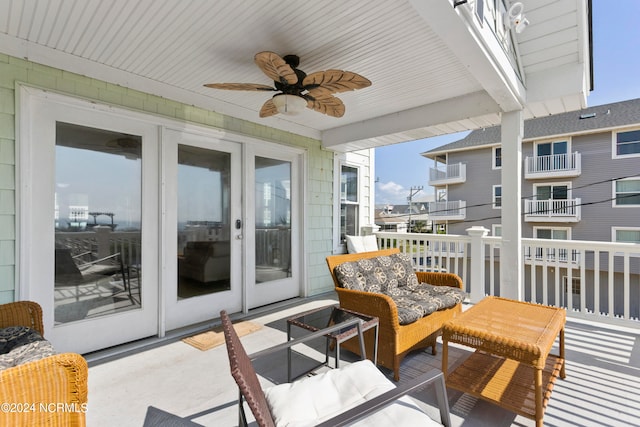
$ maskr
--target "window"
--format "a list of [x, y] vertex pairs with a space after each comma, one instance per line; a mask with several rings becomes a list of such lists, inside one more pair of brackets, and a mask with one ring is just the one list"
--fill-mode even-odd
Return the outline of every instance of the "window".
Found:
[[624, 206], [629, 207], [635, 207], [640, 206], [640, 177], [636, 178], [630, 178], [618, 180], [613, 182], [613, 189], [614, 195], [613, 206], [616, 207]]
[[555, 142], [539, 143], [536, 146], [536, 156], [547, 156], [563, 154], [567, 154], [567, 145], [568, 147], [567, 141], [559, 141]]
[[493, 188], [493, 208], [496, 209], [500, 209], [501, 207], [501, 196], [502, 198], [501, 189], [501, 185], [494, 185]]
[[502, 229], [501, 224], [493, 224], [492, 227], [492, 235], [496, 237], [501, 237], [502, 235]]
[[[571, 228], [556, 228], [534, 227], [534, 238], [540, 239], [561, 240], [570, 240]], [[545, 255], [548, 261], [555, 261], [556, 257], [556, 248], [550, 248], [536, 247], [536, 259], [542, 259]], [[558, 260], [564, 262], [568, 262], [568, 249], [560, 248], [557, 250], [558, 254]], [[577, 251], [573, 250], [571, 254], [571, 262], [577, 262], [579, 255]]]
[[[580, 295], [581, 291], [580, 280], [580, 278], [578, 278], [572, 277], [571, 289], [571, 293], [574, 295]], [[568, 278], [567, 276], [563, 276], [563, 285], [565, 294], [566, 294], [568, 290], [568, 285], [567, 287], [568, 282]]]
[[640, 227], [622, 228], [616, 227], [612, 227], [612, 241], [617, 242], [632, 243], [636, 243], [640, 244]]
[[568, 159], [567, 155], [568, 151], [568, 141], [553, 141], [555, 142], [536, 143], [536, 165], [538, 171], [551, 171], [567, 169], [568, 163]]
[[640, 130], [630, 130], [632, 131], [618, 132], [613, 132], [613, 141], [614, 145], [613, 150], [614, 154], [613, 158], [620, 157], [633, 157], [640, 156]]
[[501, 151], [501, 147], [494, 147], [493, 149], [492, 164], [492, 169], [500, 169], [502, 165]]
[[358, 168], [344, 165], [342, 165], [340, 179], [340, 199], [341, 203], [340, 216], [340, 240], [344, 241], [346, 235], [359, 235], [358, 231], [359, 227], [358, 223], [359, 211], [358, 188], [359, 184], [358, 173]]

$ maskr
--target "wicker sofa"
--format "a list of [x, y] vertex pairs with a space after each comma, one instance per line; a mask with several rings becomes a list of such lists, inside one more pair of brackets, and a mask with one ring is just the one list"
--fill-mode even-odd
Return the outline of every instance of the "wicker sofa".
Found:
[[[439, 310], [420, 318], [412, 323], [400, 324], [397, 305], [390, 296], [380, 293], [349, 289], [345, 288], [336, 275], [336, 267], [344, 263], [386, 256], [399, 253], [399, 249], [387, 249], [379, 251], [329, 256], [326, 260], [335, 284], [335, 289], [338, 295], [341, 307], [362, 313], [379, 317], [378, 364], [392, 370], [394, 374], [394, 380], [399, 381], [400, 362], [411, 351], [428, 347], [432, 347], [432, 354], [436, 355], [436, 339], [444, 322], [448, 321], [461, 312], [461, 304], [457, 303], [453, 307]], [[463, 290], [463, 283], [459, 276], [451, 273], [421, 272], [415, 272], [418, 283], [427, 283], [437, 286], [448, 286]], [[372, 355], [374, 335], [371, 331], [366, 331], [365, 338], [367, 355]], [[354, 339], [344, 343], [344, 348], [359, 354], [359, 345]]]
[[[5, 406], [7, 410], [0, 411], [0, 426], [86, 426], [86, 417], [88, 368], [85, 360], [81, 355], [73, 353], [62, 353], [12, 367], [0, 371], [0, 400]], [[44, 333], [41, 307], [36, 302], [21, 301], [0, 305], [0, 328], [15, 326], [25, 326], [33, 329], [41, 335]]]

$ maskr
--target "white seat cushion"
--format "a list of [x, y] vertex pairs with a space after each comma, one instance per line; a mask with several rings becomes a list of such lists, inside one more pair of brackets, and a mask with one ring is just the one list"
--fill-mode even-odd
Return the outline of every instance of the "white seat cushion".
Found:
[[357, 253], [374, 251], [378, 251], [377, 240], [376, 235], [358, 236], [352, 236], [346, 235], [345, 238], [346, 238], [347, 248], [348, 253]]
[[[278, 427], [302, 427], [311, 426], [337, 415], [342, 412], [396, 387], [395, 385], [380, 372], [370, 360], [356, 362], [339, 369], [330, 370], [325, 373], [291, 383], [277, 385], [264, 391], [274, 419]], [[410, 397], [405, 397], [353, 425], [365, 427], [376, 426], [384, 427], [393, 426], [440, 426], [417, 406]]]

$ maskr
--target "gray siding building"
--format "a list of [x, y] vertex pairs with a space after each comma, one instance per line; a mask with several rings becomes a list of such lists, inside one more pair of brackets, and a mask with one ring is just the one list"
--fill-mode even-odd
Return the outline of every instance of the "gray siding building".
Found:
[[[522, 232], [524, 237], [579, 240], [631, 242], [640, 243], [640, 98], [525, 121], [522, 151]], [[435, 202], [430, 207], [430, 218], [437, 224], [446, 224], [448, 234], [466, 234], [465, 230], [474, 225], [481, 225], [491, 230], [492, 235], [500, 235], [501, 199], [501, 155], [500, 126], [473, 131], [463, 139], [421, 154], [436, 163], [430, 171], [430, 185], [434, 186], [441, 202]]]

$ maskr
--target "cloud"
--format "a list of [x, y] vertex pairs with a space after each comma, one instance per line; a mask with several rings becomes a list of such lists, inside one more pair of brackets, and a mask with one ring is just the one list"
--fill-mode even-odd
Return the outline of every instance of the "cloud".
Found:
[[406, 204], [407, 202], [408, 190], [401, 185], [391, 181], [385, 183], [381, 182], [376, 183], [375, 201], [376, 205], [385, 204]]

